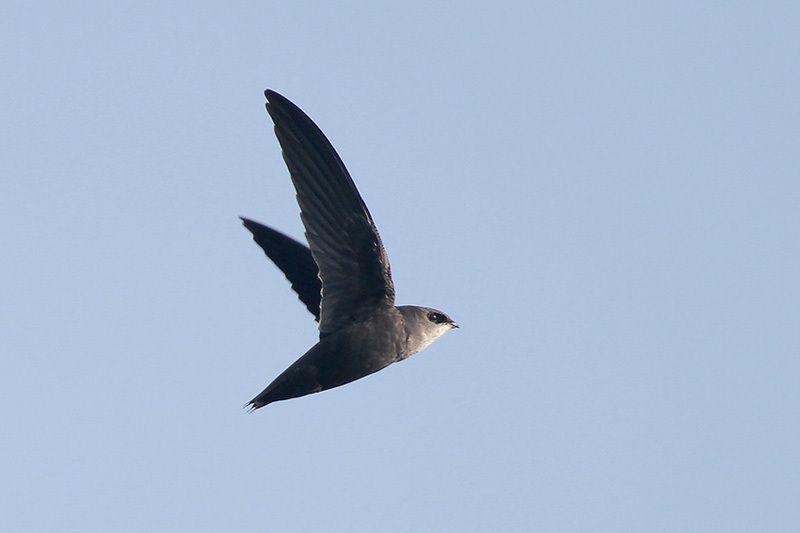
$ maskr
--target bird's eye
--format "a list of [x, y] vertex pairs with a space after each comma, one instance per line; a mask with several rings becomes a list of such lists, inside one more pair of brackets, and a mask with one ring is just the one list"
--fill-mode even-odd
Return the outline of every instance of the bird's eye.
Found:
[[442, 314], [437, 312], [430, 312], [428, 315], [428, 319], [432, 322], [439, 324], [447, 321], [446, 317]]

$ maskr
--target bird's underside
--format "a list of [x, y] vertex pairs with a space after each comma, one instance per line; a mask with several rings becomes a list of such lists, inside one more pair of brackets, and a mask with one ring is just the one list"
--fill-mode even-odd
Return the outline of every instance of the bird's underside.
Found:
[[402, 327], [402, 317], [396, 308], [387, 308], [384, 312], [378, 313], [370, 317], [368, 321], [354, 324], [343, 330], [327, 335], [277, 377], [270, 385], [250, 402], [253, 410], [273, 402], [298, 397], [343, 385], [366, 376], [384, 368], [393, 362], [403, 359], [406, 352], [404, 339], [390, 334]]

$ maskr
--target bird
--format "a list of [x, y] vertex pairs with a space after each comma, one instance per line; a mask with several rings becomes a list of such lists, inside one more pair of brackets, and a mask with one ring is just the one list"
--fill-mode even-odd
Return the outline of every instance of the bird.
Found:
[[334, 148], [321, 130], [299, 107], [277, 92], [267, 89], [265, 93], [267, 109], [296, 193], [308, 246], [274, 229], [248, 218], [240, 217], [255, 241], [284, 274], [301, 301], [318, 323], [319, 341], [280, 374], [245, 406], [251, 412], [274, 402], [295, 398], [341, 386], [362, 378], [409, 357], [425, 348], [445, 333], [460, 326], [445, 313], [434, 308], [410, 305], [395, 306], [395, 290], [388, 258], [374, 221], [347, 169]]

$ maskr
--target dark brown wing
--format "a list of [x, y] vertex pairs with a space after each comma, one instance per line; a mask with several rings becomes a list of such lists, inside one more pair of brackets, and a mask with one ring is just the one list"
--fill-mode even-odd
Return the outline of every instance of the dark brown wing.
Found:
[[318, 267], [322, 285], [322, 294], [320, 310], [320, 334], [325, 335], [344, 327], [382, 306], [394, 305], [394, 290], [389, 263], [379, 235], [369, 212], [347, 170], [327, 138], [305, 113], [284, 97], [273, 91], [266, 90], [267, 110], [275, 125], [275, 132], [278, 139], [295, 188], [311, 252]]
[[308, 247], [276, 230], [244, 217], [240, 217], [245, 227], [252, 233], [254, 241], [259, 245], [266, 254], [284, 274], [301, 301], [314, 316], [317, 322], [320, 318], [321, 284], [318, 274], [317, 266]]

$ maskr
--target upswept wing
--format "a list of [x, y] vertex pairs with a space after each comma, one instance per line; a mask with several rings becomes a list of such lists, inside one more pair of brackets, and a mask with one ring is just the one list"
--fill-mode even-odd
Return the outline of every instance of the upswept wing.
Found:
[[296, 292], [300, 300], [314, 316], [319, 323], [320, 315], [321, 285], [318, 275], [318, 268], [308, 247], [276, 230], [247, 218], [240, 217], [244, 225], [253, 234], [253, 239], [284, 274], [291, 284], [292, 289]]
[[389, 262], [373, 220], [345, 166], [323, 133], [304, 112], [287, 99], [274, 91], [266, 90], [267, 110], [275, 125], [275, 131], [294, 185], [311, 252], [318, 267], [322, 286], [319, 329], [321, 336], [334, 332], [368, 314], [376, 308], [394, 304], [394, 291]]

